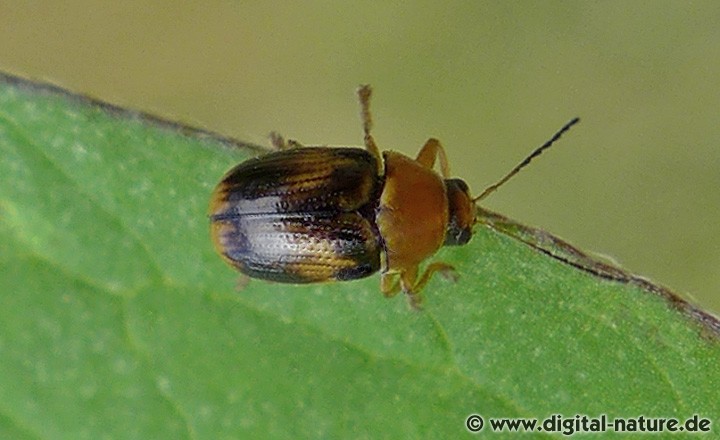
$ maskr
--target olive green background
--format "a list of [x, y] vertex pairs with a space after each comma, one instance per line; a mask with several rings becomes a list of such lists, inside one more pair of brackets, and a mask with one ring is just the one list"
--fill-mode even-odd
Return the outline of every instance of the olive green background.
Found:
[[718, 312], [720, 308], [720, 18], [719, 2], [419, 2], [200, 2], [64, 2], [0, 3], [0, 70], [52, 82], [104, 100], [193, 124], [247, 141], [264, 143], [268, 132], [275, 129], [306, 144], [356, 145], [362, 141], [354, 90], [359, 83], [371, 83], [375, 90], [373, 105], [376, 138], [381, 147], [413, 154], [429, 136], [439, 137], [446, 146], [454, 173], [465, 178], [475, 193], [501, 176], [569, 119], [577, 115], [584, 119], [555, 148], [484, 204], [522, 223], [541, 227], [588, 251], [607, 256], [626, 268], [668, 286]]

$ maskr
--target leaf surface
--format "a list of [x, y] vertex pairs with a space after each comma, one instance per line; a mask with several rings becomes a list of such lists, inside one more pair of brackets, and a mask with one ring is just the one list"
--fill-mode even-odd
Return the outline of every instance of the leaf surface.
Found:
[[235, 289], [237, 275], [213, 252], [206, 210], [210, 192], [225, 170], [258, 151], [254, 147], [82, 98], [48, 86], [4, 76], [0, 80], [0, 321], [0, 434], [5, 438], [193, 438], [453, 438], [466, 433], [465, 418], [473, 412], [488, 417], [547, 417], [551, 415], [686, 417], [696, 414], [715, 420], [720, 414], [720, 350], [712, 316], [703, 324], [683, 307], [641, 284], [596, 275], [586, 263], [571, 265], [523, 243], [520, 232], [479, 226], [469, 246], [443, 249], [435, 258], [455, 265], [461, 278], [455, 285], [437, 276], [425, 289], [425, 310], [414, 313], [400, 296], [386, 301], [379, 292], [379, 276], [347, 283], [295, 286], [252, 281], [240, 292]]

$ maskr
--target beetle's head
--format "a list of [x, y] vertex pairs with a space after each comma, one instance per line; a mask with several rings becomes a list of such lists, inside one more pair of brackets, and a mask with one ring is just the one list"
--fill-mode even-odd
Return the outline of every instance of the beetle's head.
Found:
[[468, 185], [462, 179], [446, 179], [445, 183], [449, 205], [449, 216], [444, 245], [463, 245], [469, 242], [472, 235], [472, 228], [476, 220], [476, 203], [488, 196], [509, 180], [525, 167], [536, 157], [549, 147], [574, 125], [579, 122], [579, 118], [574, 118], [566, 124], [549, 140], [534, 151], [500, 180], [487, 188], [478, 196], [474, 198], [470, 197]]
[[449, 218], [446, 232], [444, 245], [448, 246], [457, 245], [463, 245], [469, 242], [472, 235], [472, 228], [476, 219], [476, 212], [475, 205], [469, 191], [468, 185], [462, 179], [446, 179], [445, 182], [449, 205]]

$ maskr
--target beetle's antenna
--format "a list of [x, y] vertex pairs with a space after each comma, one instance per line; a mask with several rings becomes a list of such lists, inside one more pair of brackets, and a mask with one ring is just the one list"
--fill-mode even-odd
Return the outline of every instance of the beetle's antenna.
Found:
[[581, 120], [577, 117], [567, 123], [559, 130], [546, 142], [535, 150], [527, 157], [500, 180], [494, 184], [488, 187], [477, 197], [472, 200], [475, 203], [485, 198], [492, 193], [509, 180], [525, 167], [536, 157], [551, 146], [566, 132], [574, 125], [578, 123]]

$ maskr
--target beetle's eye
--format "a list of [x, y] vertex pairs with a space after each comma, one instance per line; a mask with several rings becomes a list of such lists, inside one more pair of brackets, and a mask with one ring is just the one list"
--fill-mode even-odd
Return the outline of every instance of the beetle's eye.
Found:
[[447, 179], [445, 181], [449, 205], [449, 220], [444, 245], [463, 245], [470, 241], [472, 234], [472, 227], [475, 221], [475, 208], [469, 193], [469, 189], [466, 183], [459, 179]]
[[462, 245], [467, 244], [472, 236], [472, 228], [459, 228], [457, 224], [453, 224], [451, 223], [448, 228], [444, 244], [446, 246], [451, 246]]

